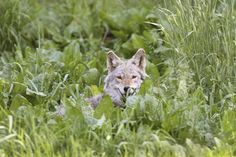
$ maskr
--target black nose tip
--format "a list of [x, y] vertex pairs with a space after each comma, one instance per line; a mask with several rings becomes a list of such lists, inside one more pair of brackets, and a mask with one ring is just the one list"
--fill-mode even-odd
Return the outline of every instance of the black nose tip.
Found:
[[125, 88], [124, 86], [124, 91], [127, 92], [129, 88], [127, 85]]

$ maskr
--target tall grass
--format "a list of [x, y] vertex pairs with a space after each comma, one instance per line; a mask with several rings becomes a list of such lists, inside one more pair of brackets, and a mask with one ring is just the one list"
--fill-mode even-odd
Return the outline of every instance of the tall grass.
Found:
[[[224, 1], [183, 0], [137, 1], [132, 0], [124, 1], [92, 0], [88, 1], [84, 0], [50, 1], [13, 0], [1, 3], [0, 13], [0, 40], [1, 59], [0, 78], [0, 156], [129, 156], [215, 156], [234, 156], [236, 151], [236, 116], [235, 112], [236, 94], [236, 74], [235, 31], [236, 25], [235, 18], [236, 12], [234, 0]], [[103, 80], [106, 73], [106, 51], [113, 48], [120, 56], [129, 57], [140, 47], [144, 47], [147, 52], [148, 65], [147, 70], [150, 78], [145, 81], [139, 94], [128, 99], [126, 104], [127, 108], [123, 111], [113, 107], [109, 97], [104, 98], [98, 108], [94, 110], [85, 102], [83, 98], [101, 93], [103, 88]], [[62, 104], [66, 110], [64, 116], [59, 116], [58, 111]]]

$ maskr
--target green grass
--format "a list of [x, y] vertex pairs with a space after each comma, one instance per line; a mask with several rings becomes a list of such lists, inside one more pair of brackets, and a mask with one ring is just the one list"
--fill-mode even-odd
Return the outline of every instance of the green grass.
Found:
[[[236, 156], [236, 35], [236, 2], [232, 0], [152, 0], [148, 1], [122, 0], [113, 1], [105, 0], [75, 0], [57, 1], [11, 0], [1, 2], [0, 11], [0, 109], [0, 157], [57, 156], [121, 156], [200, 157], [226, 157]], [[105, 97], [96, 110], [91, 109], [84, 99], [103, 91], [103, 81], [106, 74], [106, 52], [111, 49], [115, 51], [120, 56], [127, 58], [132, 56], [140, 46], [146, 50], [148, 62], [147, 72], [150, 77], [145, 81], [139, 94], [128, 99], [125, 111], [113, 107], [109, 97]], [[57, 107], [62, 104], [66, 107], [65, 117], [58, 116], [55, 112]]]

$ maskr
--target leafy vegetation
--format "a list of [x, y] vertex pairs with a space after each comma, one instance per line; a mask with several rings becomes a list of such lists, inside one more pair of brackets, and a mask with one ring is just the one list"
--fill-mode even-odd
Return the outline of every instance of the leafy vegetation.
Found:
[[[1, 54], [0, 69], [0, 157], [11, 156], [122, 156], [159, 156], [194, 157], [205, 156], [209, 157], [236, 156], [236, 52], [236, 19], [236, 2], [232, 0], [148, 0], [128, 0], [124, 1], [94, 0], [59, 0], [55, 1], [37, 0], [10, 0], [1, 2], [0, 9], [0, 50]], [[104, 76], [106, 75], [106, 52], [110, 49], [115, 50], [119, 56], [126, 58], [131, 57], [140, 46], [146, 50], [148, 62], [147, 72], [150, 77], [144, 83], [138, 95], [129, 97], [126, 104], [127, 108], [123, 110], [113, 107], [109, 97], [105, 97], [98, 108], [94, 110], [85, 102], [85, 98], [102, 92]], [[60, 116], [60, 112], [65, 112], [65, 116]], [[66, 110], [60, 109], [63, 104]]]

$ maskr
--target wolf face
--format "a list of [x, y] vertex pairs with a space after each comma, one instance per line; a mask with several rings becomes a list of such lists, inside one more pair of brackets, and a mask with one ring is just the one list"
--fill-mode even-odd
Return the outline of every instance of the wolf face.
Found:
[[105, 83], [104, 90], [106, 94], [110, 95], [115, 106], [123, 106], [128, 96], [135, 95], [139, 90], [143, 81], [147, 75], [145, 71], [146, 65], [145, 57], [145, 53], [144, 49], [139, 49], [134, 56], [130, 59], [125, 61], [126, 60], [121, 60], [114, 52], [110, 51], [108, 52], [107, 59], [107, 64], [108, 74], [106, 78], [105, 79]]

